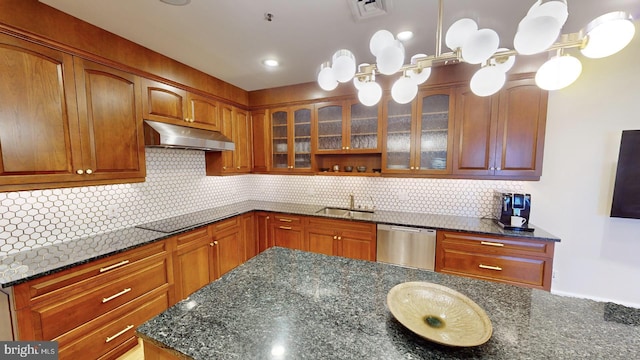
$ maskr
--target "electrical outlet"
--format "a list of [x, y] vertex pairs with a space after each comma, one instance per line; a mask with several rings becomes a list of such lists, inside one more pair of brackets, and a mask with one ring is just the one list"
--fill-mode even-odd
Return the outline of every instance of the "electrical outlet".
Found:
[[114, 205], [116, 204], [107, 206], [107, 212], [106, 210], [107, 216], [107, 218], [112, 219], [118, 216], [119, 214], [119, 209], [118, 205]]

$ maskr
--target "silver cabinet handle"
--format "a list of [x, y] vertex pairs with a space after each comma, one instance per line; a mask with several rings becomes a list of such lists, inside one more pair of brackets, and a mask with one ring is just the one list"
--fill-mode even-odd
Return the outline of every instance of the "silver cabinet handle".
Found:
[[292, 230], [292, 227], [286, 226], [279, 226], [280, 229], [287, 230]]
[[126, 288], [121, 291], [109, 297], [105, 298], [102, 299], [102, 303], [105, 303], [112, 300], [129, 292], [133, 289], [131, 288]]
[[128, 325], [122, 330], [112, 336], [106, 338], [105, 343], [108, 343], [116, 338], [120, 336], [134, 327], [134, 325]]
[[125, 260], [118, 263], [102, 268], [100, 268], [99, 272], [102, 273], [119, 267], [127, 264], [131, 261], [127, 260]]

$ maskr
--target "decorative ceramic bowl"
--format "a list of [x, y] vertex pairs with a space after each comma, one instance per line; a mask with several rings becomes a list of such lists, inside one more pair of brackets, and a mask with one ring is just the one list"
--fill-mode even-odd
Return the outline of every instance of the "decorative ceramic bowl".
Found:
[[391, 312], [400, 323], [418, 335], [431, 341], [444, 345], [462, 347], [478, 346], [489, 340], [492, 334], [492, 324], [484, 310], [469, 298], [447, 287], [427, 282], [406, 282], [394, 286], [389, 292], [387, 298], [387, 304]]
[[365, 172], [367, 168], [366, 166], [357, 166], [356, 168], [358, 172]]
[[353, 170], [353, 166], [344, 166], [344, 171], [347, 172], [352, 172]]

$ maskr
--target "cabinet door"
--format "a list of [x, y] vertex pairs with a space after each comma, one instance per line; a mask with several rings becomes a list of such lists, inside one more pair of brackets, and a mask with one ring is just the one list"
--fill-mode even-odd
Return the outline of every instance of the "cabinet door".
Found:
[[311, 226], [306, 230], [306, 235], [308, 243], [308, 251], [328, 255], [338, 255], [337, 234], [335, 230], [329, 227], [326, 228]]
[[220, 105], [216, 100], [206, 97], [190, 93], [187, 93], [187, 117], [192, 126], [204, 129], [216, 131], [220, 131], [221, 127], [220, 112]]
[[210, 232], [204, 227], [179, 236], [177, 249], [175, 253], [175, 277], [176, 299], [183, 299], [187, 297], [192, 293], [211, 282], [215, 277], [213, 242]]
[[533, 79], [523, 79], [508, 82], [500, 93], [496, 141], [496, 158], [495, 163], [496, 175], [507, 176], [520, 176], [539, 177], [541, 173], [548, 98], [547, 92], [537, 87]]
[[143, 97], [142, 101], [144, 118], [146, 119], [183, 125], [188, 125], [187, 110], [187, 95], [186, 91], [172, 86], [148, 79], [143, 79]]
[[451, 169], [451, 154], [453, 134], [454, 96], [452, 90], [448, 89], [442, 90], [420, 92], [417, 102], [418, 109], [417, 134], [416, 158], [415, 169], [425, 173], [450, 173]]
[[294, 161], [293, 165], [294, 169], [301, 170], [310, 170], [312, 166], [311, 149], [311, 139], [312, 107], [296, 108], [292, 110], [293, 120], [293, 157]]
[[235, 158], [235, 171], [239, 173], [248, 173], [251, 171], [252, 155], [251, 124], [251, 119], [248, 112], [240, 109], [235, 108], [235, 116], [233, 137], [232, 138], [235, 144], [235, 150], [233, 151]]
[[350, 152], [359, 152], [363, 153], [372, 152], [380, 152], [382, 140], [380, 135], [381, 131], [380, 122], [381, 105], [375, 106], [367, 106], [363, 105], [358, 101], [350, 102], [349, 111], [349, 124], [348, 131], [349, 141], [347, 147]]
[[343, 139], [343, 130], [344, 108], [342, 102], [334, 102], [330, 103], [324, 103], [316, 105], [317, 139], [317, 147], [316, 152], [319, 153], [325, 152], [332, 153], [340, 152], [346, 148], [345, 142]]
[[453, 173], [471, 175], [491, 175], [494, 171], [494, 159], [496, 120], [494, 108], [497, 102], [493, 97], [480, 97], [472, 93], [470, 89], [466, 87], [457, 89], [456, 100], [455, 131], [453, 158]]
[[0, 83], [0, 185], [16, 185], [81, 180], [75, 173], [76, 169], [82, 169], [82, 164], [72, 57], [69, 55], [8, 36], [0, 34], [0, 73], [3, 74]]
[[243, 240], [241, 236], [241, 232], [239, 227], [236, 227], [231, 230], [218, 234], [214, 234], [214, 246], [216, 254], [215, 257], [217, 261], [216, 267], [217, 269], [216, 278], [221, 276], [238, 266], [243, 262]]
[[258, 252], [262, 252], [269, 248], [273, 246], [272, 241], [270, 235], [270, 221], [271, 217], [269, 213], [261, 212], [257, 212], [255, 218], [256, 216], [256, 234], [257, 240]]
[[416, 130], [415, 122], [413, 120], [414, 106], [415, 102], [404, 104], [398, 104], [390, 98], [384, 102], [383, 118], [386, 118], [385, 139], [383, 154], [382, 165], [385, 172], [407, 172], [413, 165], [414, 136], [412, 135]]
[[275, 224], [272, 227], [271, 237], [272, 237], [275, 246], [301, 250], [304, 250], [304, 241], [303, 243], [304, 236], [302, 228], [298, 226], [291, 226]]
[[344, 232], [339, 235], [338, 248], [338, 252], [341, 256], [349, 258], [372, 261], [376, 261], [376, 243], [375, 236], [372, 240], [371, 234], [362, 234], [354, 235], [351, 233]]
[[256, 235], [256, 222], [255, 215], [252, 211], [252, 213], [246, 214], [242, 216], [241, 232], [241, 236], [243, 240], [243, 262], [250, 259], [258, 254], [258, 239]]
[[276, 109], [271, 112], [271, 130], [272, 152], [272, 159], [271, 166], [273, 171], [284, 170], [289, 170], [289, 158], [288, 154], [289, 148], [288, 140], [289, 136], [289, 114], [287, 109]]
[[[222, 126], [221, 133], [230, 139], [233, 139], [234, 127], [234, 120], [235, 112], [233, 106], [224, 103], [221, 107], [221, 120]], [[237, 150], [231, 151], [221, 151], [222, 163], [222, 173], [231, 173], [235, 172], [235, 153], [238, 149], [238, 144], [235, 144]]]
[[80, 130], [83, 141], [83, 167], [77, 171], [83, 171], [87, 180], [141, 178], [145, 177], [144, 144], [142, 125], [141, 92], [140, 81], [137, 76], [87, 61], [79, 58], [74, 58]]
[[263, 173], [268, 171], [269, 167], [269, 131], [268, 118], [265, 110], [251, 111], [252, 137], [253, 142], [252, 151], [252, 159], [253, 157], [252, 171], [256, 173]]

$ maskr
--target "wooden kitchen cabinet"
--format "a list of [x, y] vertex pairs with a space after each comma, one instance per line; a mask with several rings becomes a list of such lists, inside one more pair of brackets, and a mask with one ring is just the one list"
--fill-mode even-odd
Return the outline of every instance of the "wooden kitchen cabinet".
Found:
[[258, 249], [259, 254], [260, 253], [273, 246], [273, 241], [271, 237], [271, 230], [270, 226], [272, 217], [271, 213], [261, 211], [255, 212], [255, 219], [256, 223], [255, 227], [255, 231]]
[[135, 328], [175, 303], [173, 288], [172, 262], [165, 240], [95, 261], [17, 285], [13, 288], [19, 340], [47, 340], [58, 342], [60, 359], [97, 358], [116, 358], [137, 344]]
[[446, 174], [451, 173], [451, 160], [453, 133], [453, 122], [455, 106], [455, 98], [454, 91], [450, 88], [421, 90], [413, 102], [406, 104], [398, 104], [390, 98], [385, 99], [384, 105], [383, 116], [387, 119], [382, 164], [383, 172], [391, 174]]
[[298, 106], [272, 109], [269, 111], [271, 131], [270, 143], [271, 147], [270, 151], [271, 155], [270, 171], [276, 173], [286, 173], [299, 172], [308, 173], [312, 171], [314, 159], [311, 155], [312, 143], [312, 127], [314, 112], [314, 105]]
[[349, 258], [372, 261], [376, 261], [376, 225], [372, 223], [338, 220], [310, 217], [305, 228], [305, 236], [308, 243], [308, 251], [330, 255], [341, 256]]
[[500, 282], [550, 291], [554, 249], [554, 242], [549, 241], [525, 239], [516, 237], [503, 237], [457, 232], [437, 231], [435, 271]]
[[0, 168], [0, 184], [3, 190], [20, 190], [40, 188], [143, 181], [145, 176], [143, 136], [142, 132], [140, 82], [136, 76], [69, 55], [63, 52], [5, 35], [0, 33], [0, 55], [5, 61], [0, 62], [0, 72], [13, 75], [4, 79], [0, 85], [0, 108], [5, 110], [0, 118], [0, 144], [2, 142]]
[[455, 127], [453, 174], [472, 176], [506, 177], [511, 179], [538, 180], [541, 174], [547, 106], [547, 92], [537, 87], [532, 78], [509, 80], [503, 89], [497, 94], [491, 97], [478, 97], [467, 88], [457, 89], [457, 103]]
[[314, 154], [374, 153], [380, 153], [382, 141], [381, 130], [381, 105], [371, 107], [363, 105], [356, 99], [322, 103], [315, 104], [315, 119], [314, 126], [316, 137], [312, 140]]
[[219, 102], [214, 99], [189, 92], [185, 90], [153, 80], [147, 79], [143, 79], [143, 99], [142, 103], [143, 107], [144, 118], [150, 120], [203, 129], [217, 131], [221, 130], [221, 121], [220, 106]]
[[206, 165], [206, 175], [216, 175], [235, 174], [250, 173], [252, 166], [252, 148], [251, 119], [248, 112], [227, 104], [222, 104], [221, 107], [222, 128], [221, 132], [227, 137], [232, 140], [235, 145], [235, 150], [231, 151], [209, 151], [205, 153]]
[[184, 299], [197, 290], [208, 284], [215, 279], [217, 274], [216, 263], [216, 257], [214, 251], [214, 242], [212, 234], [212, 228], [205, 226], [180, 235], [176, 236], [176, 249], [174, 253], [175, 288], [176, 298], [180, 300]]
[[293, 249], [306, 250], [304, 239], [304, 217], [285, 214], [272, 214], [273, 218], [270, 225], [270, 236], [274, 246], [284, 247]]
[[269, 120], [265, 110], [255, 110], [251, 112], [252, 136], [253, 145], [252, 148], [252, 156], [253, 160], [252, 169], [252, 173], [267, 173], [269, 168], [270, 147], [269, 146], [270, 140], [269, 136], [270, 130]]
[[236, 216], [216, 223], [209, 225], [212, 234], [215, 266], [215, 276], [212, 280], [216, 279], [220, 277], [244, 262], [244, 237], [242, 231], [241, 220], [241, 216]]
[[242, 228], [241, 233], [243, 240], [244, 248], [242, 261], [244, 262], [256, 256], [259, 252], [258, 242], [258, 238], [256, 235], [256, 220], [254, 212], [250, 212], [241, 216], [241, 224]]

